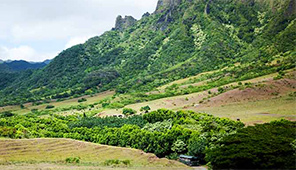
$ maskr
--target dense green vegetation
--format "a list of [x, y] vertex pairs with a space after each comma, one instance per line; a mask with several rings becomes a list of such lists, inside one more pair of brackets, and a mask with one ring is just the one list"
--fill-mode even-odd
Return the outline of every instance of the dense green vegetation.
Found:
[[[198, 155], [204, 152], [206, 148], [199, 148], [199, 152], [193, 151], [192, 143], [192, 139], [201, 136], [205, 137], [208, 141], [204, 145], [209, 146], [224, 136], [234, 132], [238, 129], [244, 127], [243, 123], [221, 118], [217, 118], [207, 114], [184, 111], [173, 112], [168, 110], [159, 110], [140, 116], [134, 116], [126, 118], [106, 117], [108, 118], [92, 118], [72, 116], [59, 116], [55, 115], [45, 118], [38, 117], [33, 114], [22, 116], [5, 117], [0, 119], [0, 136], [12, 138], [38, 138], [42, 137], [65, 138], [70, 138], [103, 144], [141, 149], [147, 152], [151, 152], [161, 157], [166, 156], [172, 158], [176, 158], [178, 154], [190, 152]], [[169, 126], [159, 126], [159, 124], [167, 124], [168, 121]], [[200, 157], [201, 161], [205, 158]]]
[[128, 116], [136, 114], [136, 111], [130, 108], [123, 108], [122, 114], [126, 116]]
[[7, 62], [0, 63], [0, 71], [1, 73], [4, 72], [8, 73], [21, 71], [31, 69], [37, 69], [45, 67], [47, 65], [47, 61], [43, 62], [31, 63], [26, 61], [20, 60], [19, 61], [15, 61]]
[[[285, 73], [282, 71], [293, 67], [290, 61], [294, 61], [292, 57], [286, 60], [286, 61], [284, 66], [275, 67], [261, 66], [255, 64], [252, 66], [249, 64], [245, 66], [238, 66], [232, 67], [211, 73], [205, 75], [198, 79], [189, 80], [188, 84], [200, 82], [206, 80], [208, 81], [204, 85], [196, 86], [189, 86], [185, 88], [180, 88], [183, 84], [178, 85], [174, 84], [166, 88], [164, 92], [148, 94], [144, 92], [139, 92], [129, 93], [128, 97], [121, 98], [120, 102], [116, 101], [116, 105], [117, 104], [122, 107], [129, 104], [143, 102], [163, 98], [180, 95], [184, 95], [197, 92], [208, 90], [219, 86], [218, 91], [219, 94], [231, 89], [240, 88], [242, 85], [237, 81], [242, 81], [247, 80], [264, 75], [273, 73], [279, 71], [279, 78], [284, 78], [280, 75]], [[234, 82], [238, 82], [238, 85], [227, 86], [223, 87], [223, 86]], [[251, 69], [254, 65], [255, 69], [254, 67], [252, 71], [249, 70], [250, 67]], [[112, 101], [108, 101], [112, 106]], [[155, 91], [159, 91], [156, 88]], [[218, 94], [212, 94], [213, 96]]]
[[69, 138], [116, 146], [137, 148], [149, 152], [154, 153], [160, 157], [167, 157], [175, 160], [179, 154], [187, 154], [199, 157], [200, 164], [208, 162], [214, 169], [226, 169], [230, 168], [237, 169], [249, 167], [250, 169], [283, 168], [293, 168], [295, 157], [293, 146], [293, 142], [295, 134], [295, 122], [283, 120], [244, 128], [244, 124], [238, 121], [233, 121], [229, 119], [219, 118], [203, 113], [197, 113], [190, 111], [181, 111], [175, 112], [168, 110], [161, 109], [143, 115], [133, 116], [125, 118], [110, 117], [102, 118], [79, 116], [63, 116], [53, 115], [41, 118], [33, 114], [25, 115], [27, 116], [7, 115], [0, 117], [0, 137], [19, 138], [38, 138], [42, 137], [55, 138]]
[[82, 118], [77, 121], [70, 123], [69, 126], [71, 128], [80, 127], [84, 127], [91, 128], [98, 127], [102, 128], [106, 127], [111, 128], [115, 127], [119, 128], [125, 125], [136, 125], [142, 128], [148, 122], [141, 116], [136, 116], [136, 115], [134, 116], [125, 118], [125, 119], [120, 118], [116, 117], [97, 118], [90, 118], [86, 117]]
[[[84, 44], [75, 46], [63, 51], [47, 66], [43, 69], [35, 71], [25, 71], [9, 79], [8, 75], [1, 76], [0, 90], [0, 105], [20, 104], [26, 102], [65, 98], [72, 96], [76, 97], [86, 94], [91, 94], [107, 90], [116, 90], [117, 93], [141, 94], [172, 81], [207, 71], [216, 70], [227, 67], [233, 68], [223, 75], [233, 75], [224, 81], [219, 80], [218, 84], [243, 80], [295, 67], [295, 24], [295, 4], [293, 0], [258, 1], [246, 0], [219, 1], [215, 2], [205, 0], [199, 1], [188, 1], [182, 0], [168, 6], [158, 7], [158, 12], [150, 15], [145, 15], [137, 22], [124, 29], [113, 29], [98, 37], [91, 38]], [[142, 101], [180, 94], [184, 94], [206, 89], [206, 87], [201, 89], [190, 88], [182, 92], [164, 94], [140, 99]], [[217, 81], [209, 86], [216, 86]], [[128, 103], [136, 101], [127, 101], [122, 104]]]
[[236, 134], [233, 134], [226, 137], [219, 141], [217, 145], [209, 150], [207, 154], [207, 158], [211, 163], [214, 169], [241, 169], [242, 167], [245, 169], [295, 169], [295, 163], [296, 157], [295, 152], [295, 148], [292, 148], [292, 143], [295, 142], [296, 131], [295, 130], [296, 126], [296, 122], [291, 122], [284, 120], [253, 126], [238, 130]]

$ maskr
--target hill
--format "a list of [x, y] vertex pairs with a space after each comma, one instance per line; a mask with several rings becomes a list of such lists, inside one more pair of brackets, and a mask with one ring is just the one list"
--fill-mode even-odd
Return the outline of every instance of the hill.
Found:
[[[252, 125], [258, 123], [264, 123], [283, 118], [294, 121], [296, 120], [295, 102], [296, 84], [295, 69], [288, 71], [282, 79], [274, 80], [277, 74], [271, 74], [239, 82], [231, 83], [227, 83], [220, 86], [203, 90], [203, 86], [208, 86], [209, 80], [204, 81], [200, 78], [204, 75], [204, 73], [184, 79], [178, 80], [159, 88], [158, 91], [149, 92], [150, 95], [162, 95], [168, 93], [174, 93], [178, 94], [181, 91], [187, 90], [190, 87], [202, 90], [189, 94], [181, 94], [170, 97], [164, 97], [156, 100], [139, 102], [133, 104], [129, 104], [124, 107], [135, 109], [138, 113], [143, 113], [139, 110], [144, 106], [149, 106], [153, 110], [164, 108], [176, 110], [184, 109], [189, 110], [193, 110], [199, 112], [205, 112], [216, 116], [229, 118], [233, 120], [239, 119], [247, 125]], [[99, 112], [100, 117], [101, 116], [122, 114], [122, 109], [109, 109]], [[119, 95], [111, 103], [115, 102], [121, 99], [126, 99], [132, 98], [135, 96]], [[201, 82], [194, 82], [195, 78]], [[219, 93], [219, 89], [225, 89]], [[176, 88], [171, 91], [172, 87]]]
[[[174, 169], [190, 169], [190, 168], [176, 161], [169, 160], [164, 158], [161, 159], [152, 154], [146, 153], [140, 150], [102, 145], [68, 139], [35, 139], [13, 140], [0, 139], [0, 169], [21, 169], [25, 168], [27, 169], [35, 167], [61, 169], [108, 169], [115, 166], [121, 169], [145, 169], [148, 165], [149, 168]], [[126, 162], [130, 161], [130, 164], [121, 163], [118, 165], [115, 164], [105, 165], [112, 160], [118, 160], [122, 161], [127, 160]], [[79, 158], [79, 163], [66, 163], [66, 158]]]
[[99, 36], [89, 39], [86, 43], [72, 47], [61, 52], [48, 66], [43, 69], [29, 73], [14, 80], [10, 83], [4, 83], [3, 88], [0, 93], [2, 105], [16, 104], [53, 98], [62, 98], [89, 93], [95, 93], [107, 90], [114, 90], [118, 93], [133, 93], [146, 92], [172, 81], [201, 73], [226, 67], [234, 67], [232, 73], [243, 73], [247, 76], [258, 76], [295, 67], [295, 23], [295, 0], [280, 1], [250, 0], [215, 1], [207, 0], [159, 0], [156, 10], [151, 14], [144, 14], [142, 18], [137, 21], [130, 16], [123, 18], [118, 16], [115, 28]]
[[43, 62], [28, 62], [23, 60], [3, 61], [1, 59], [0, 64], [0, 90], [5, 88], [5, 87], [9, 86], [15, 81], [21, 81], [25, 79], [25, 78], [33, 73], [33, 70], [44, 68], [48, 63], [49, 65], [50, 60], [47, 60]]
[[37, 69], [45, 67], [51, 61], [47, 60], [43, 62], [29, 62], [22, 60], [15, 60], [13, 61], [8, 62], [4, 61], [3, 63], [0, 63], [0, 71], [3, 72], [12, 72], [23, 71], [29, 69]]

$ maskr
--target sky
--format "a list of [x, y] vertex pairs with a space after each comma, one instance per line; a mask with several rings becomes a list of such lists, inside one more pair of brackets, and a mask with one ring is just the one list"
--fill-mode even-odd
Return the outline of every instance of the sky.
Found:
[[115, 20], [118, 15], [130, 15], [139, 20], [145, 12], [154, 12], [158, 0], [0, 0], [0, 60], [7, 60], [43, 61], [46, 59], [51, 59], [58, 55], [61, 51], [77, 44], [83, 43], [88, 39], [95, 36], [100, 35], [106, 31], [111, 30], [115, 25]]

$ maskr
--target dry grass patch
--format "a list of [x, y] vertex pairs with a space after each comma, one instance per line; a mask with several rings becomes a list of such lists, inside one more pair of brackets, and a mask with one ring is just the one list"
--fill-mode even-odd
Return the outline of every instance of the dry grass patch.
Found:
[[[104, 162], [108, 160], [129, 160], [131, 164], [130, 164], [129, 168], [149, 167], [168, 168], [187, 168], [186, 166], [178, 162], [169, 160], [164, 158], [160, 159], [153, 154], [145, 153], [143, 151], [135, 149], [116, 147], [108, 146], [68, 139], [34, 139], [14, 140], [10, 140], [4, 139], [0, 141], [0, 165], [0, 169], [6, 166], [10, 166], [14, 165], [17, 167], [19, 163], [24, 163], [26, 168], [26, 166], [31, 167], [25, 164], [35, 164], [48, 163], [58, 165], [65, 168], [67, 158], [79, 158], [80, 162], [74, 166], [99, 166], [104, 167]], [[123, 166], [122, 168], [128, 168]]]

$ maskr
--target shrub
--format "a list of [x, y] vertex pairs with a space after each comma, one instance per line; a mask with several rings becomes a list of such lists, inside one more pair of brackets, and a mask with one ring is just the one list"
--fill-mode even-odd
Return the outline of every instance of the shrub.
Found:
[[7, 117], [11, 117], [15, 115], [13, 113], [9, 111], [4, 111], [6, 112], [1, 112], [0, 114], [0, 118], [1, 118], [4, 117], [2, 118]]
[[51, 109], [55, 107], [56, 106], [50, 105], [48, 105], [47, 104], [46, 109]]
[[178, 139], [177, 141], [173, 143], [171, 150], [177, 153], [181, 153], [185, 151], [186, 151], [186, 147], [187, 147], [185, 143], [181, 140]]
[[225, 92], [225, 89], [223, 87], [219, 87], [218, 90], [219, 93], [221, 93]]
[[123, 160], [122, 162], [123, 164], [128, 166], [129, 164], [130, 166], [131, 162], [130, 160]]
[[25, 107], [22, 103], [20, 106], [21, 109], [25, 109]]
[[130, 108], [124, 108], [122, 112], [122, 114], [126, 116], [133, 115], [137, 113], [136, 111]]
[[132, 163], [131, 162], [130, 160], [123, 160], [113, 159], [109, 159], [111, 160], [106, 160], [104, 163], [105, 166], [120, 166], [118, 165], [122, 164], [126, 166], [128, 166]]
[[33, 113], [37, 113], [38, 111], [38, 109], [31, 109], [32, 114]]
[[66, 158], [65, 162], [68, 163], [80, 163], [80, 157], [70, 157]]
[[87, 101], [87, 99], [83, 98], [79, 99], [78, 100], [79, 103]]
[[148, 111], [152, 109], [147, 105], [148, 106], [141, 107], [140, 111], [143, 112], [141, 111], [145, 111], [145, 113], [146, 113], [150, 112]]
[[124, 107], [124, 104], [116, 102], [109, 104], [106, 106], [104, 106], [111, 109], [115, 109], [122, 108]]
[[112, 159], [110, 160], [106, 160], [104, 163], [105, 166], [118, 165], [120, 164], [120, 160], [116, 159]]

